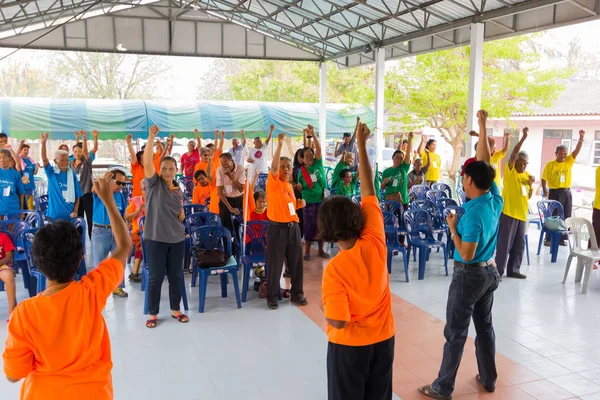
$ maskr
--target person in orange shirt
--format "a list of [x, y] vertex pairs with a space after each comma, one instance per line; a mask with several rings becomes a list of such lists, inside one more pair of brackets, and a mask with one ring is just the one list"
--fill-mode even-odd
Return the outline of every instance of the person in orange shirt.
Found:
[[297, 200], [294, 194], [294, 190], [291, 184], [292, 170], [292, 161], [286, 157], [281, 157], [281, 152], [284, 142], [285, 134], [281, 133], [278, 136], [278, 145], [274, 154], [267, 180], [266, 187], [267, 198], [269, 202], [267, 213], [269, 224], [266, 235], [266, 263], [269, 267], [267, 271], [267, 284], [268, 288], [267, 299], [268, 308], [273, 310], [278, 308], [278, 296], [284, 259], [286, 257], [291, 277], [291, 301], [298, 305], [303, 306], [309, 304], [303, 293], [303, 267], [301, 237], [296, 209], [303, 208], [306, 204], [304, 200]]
[[[215, 168], [215, 162], [211, 155], [211, 150], [205, 147], [200, 149], [200, 162], [196, 166], [194, 170], [194, 176], [196, 176], [197, 171], [201, 170], [206, 171], [210, 168], [211, 170], [211, 177]], [[216, 184], [216, 179], [211, 179], [209, 184], [210, 190], [210, 198], [209, 211], [216, 214], [219, 214], [219, 201], [220, 201]], [[195, 185], [199, 184], [195, 178]]]
[[14, 383], [24, 379], [19, 399], [36, 400], [81, 399], [106, 400], [114, 398], [111, 375], [112, 363], [110, 340], [102, 312], [107, 299], [123, 279], [124, 265], [132, 245], [129, 233], [113, 199], [115, 182], [103, 178], [94, 182], [94, 190], [106, 206], [117, 247], [98, 267], [81, 278], [79, 282], [74, 281], [74, 275], [84, 254], [84, 247], [80, 234], [70, 221], [58, 221], [41, 227], [36, 234], [31, 249], [33, 260], [36, 266], [47, 277], [47, 289], [35, 297], [25, 300], [16, 307], [10, 319], [3, 357], [4, 371], [8, 380]]
[[327, 360], [328, 400], [356, 400], [369, 399], [392, 400], [392, 372], [394, 356], [395, 330], [388, 273], [386, 262], [387, 253], [383, 217], [375, 191], [373, 174], [367, 154], [366, 143], [371, 131], [365, 124], [360, 127], [358, 134], [359, 173], [361, 177], [361, 206], [344, 196], [331, 196], [322, 203], [318, 218], [319, 232], [324, 241], [337, 243], [341, 251], [325, 266], [322, 284], [322, 305], [327, 323], [328, 347]]
[[134, 282], [141, 282], [139, 270], [142, 259], [142, 255], [141, 240], [139, 222], [141, 218], [145, 216], [145, 181], [141, 181], [142, 196], [132, 197], [125, 213], [125, 221], [131, 221], [131, 236], [135, 248], [134, 261], [134, 265], [132, 273], [129, 275], [128, 279]]
[[202, 170], [197, 170], [194, 175], [194, 178], [198, 183], [194, 188], [192, 199], [192, 203], [195, 204], [205, 205], [209, 199], [211, 195], [211, 184], [213, 179], [212, 174], [211, 168], [212, 162], [207, 163], [207, 167], [206, 171]]
[[133, 147], [132, 139], [132, 135], [128, 134], [126, 137], [127, 144], [130, 155], [130, 160], [131, 166], [130, 166], [132, 178], [132, 192], [131, 196], [134, 197], [142, 196], [142, 191], [140, 186], [141, 182], [144, 178], [144, 172], [141, 160], [143, 154], [143, 150], [136, 153]]

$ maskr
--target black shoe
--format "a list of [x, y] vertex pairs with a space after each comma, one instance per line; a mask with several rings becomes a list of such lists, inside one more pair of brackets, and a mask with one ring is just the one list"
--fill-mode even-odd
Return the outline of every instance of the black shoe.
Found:
[[495, 386], [489, 387], [486, 386], [482, 381], [479, 374], [478, 376], [477, 374], [476, 378], [477, 382], [483, 387], [486, 392], [493, 393], [495, 390]]
[[299, 296], [292, 297], [291, 300], [294, 303], [300, 306], [304, 306], [308, 304], [308, 302], [306, 298], [302, 295], [297, 295]]
[[503, 281], [503, 277], [501, 274], [499, 277], [499, 281], [502, 282]]
[[274, 310], [278, 309], [278, 300], [275, 296], [274, 298], [267, 298], [267, 304], [269, 309]]
[[550, 241], [544, 241], [543, 245], [546, 247], [550, 247]]
[[286, 270], [283, 274], [283, 277], [286, 278], [290, 278], [291, 276], [290, 272]]
[[507, 274], [507, 276], [511, 278], [522, 279], [526, 279], [526, 275], [519, 273], [514, 273], [510, 274]]
[[138, 274], [131, 273], [128, 278], [130, 280], [134, 282], [140, 283], [141, 281], [140, 275]]

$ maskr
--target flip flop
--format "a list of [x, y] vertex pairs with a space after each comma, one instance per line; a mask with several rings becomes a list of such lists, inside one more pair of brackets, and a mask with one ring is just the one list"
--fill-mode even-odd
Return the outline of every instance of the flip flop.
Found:
[[451, 395], [450, 397], [441, 395], [434, 390], [431, 386], [432, 385], [427, 385], [418, 389], [421, 394], [430, 398], [432, 398], [438, 400], [450, 400], [452, 399]]
[[303, 259], [306, 261], [310, 261], [312, 258], [313, 257], [309, 254], [305, 254], [307, 255], [304, 255]]
[[189, 317], [182, 313], [176, 316], [174, 315], [171, 315], [171, 317], [177, 320], [181, 323], [188, 323], [189, 321]]
[[155, 328], [158, 324], [158, 319], [156, 318], [151, 318], [146, 321], [146, 327], [151, 329]]

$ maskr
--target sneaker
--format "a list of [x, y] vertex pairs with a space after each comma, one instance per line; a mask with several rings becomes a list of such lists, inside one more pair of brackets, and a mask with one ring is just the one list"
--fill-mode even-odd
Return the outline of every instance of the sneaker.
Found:
[[308, 304], [308, 302], [306, 298], [302, 295], [297, 295], [299, 296], [293, 297], [291, 298], [291, 302], [292, 302], [300, 306], [304, 306]]
[[128, 297], [128, 293], [123, 290], [122, 288], [119, 288], [114, 291], [113, 290], [113, 295], [119, 297], [123, 298], [127, 298]]
[[130, 280], [134, 282], [140, 283], [141, 282], [141, 278], [139, 273], [137, 274], [131, 273], [128, 278]]
[[268, 308], [272, 310], [276, 310], [278, 307], [278, 301], [277, 297], [273, 297], [275, 298], [268, 298], [267, 301]]
[[522, 279], [526, 279], [526, 275], [519, 273], [514, 273], [510, 274], [507, 274], [507, 276], [511, 278]]

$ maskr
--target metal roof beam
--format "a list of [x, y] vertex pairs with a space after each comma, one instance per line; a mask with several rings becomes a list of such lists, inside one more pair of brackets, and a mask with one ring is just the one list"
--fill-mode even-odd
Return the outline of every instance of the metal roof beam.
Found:
[[581, 4], [575, 0], [568, 0], [569, 3], [572, 4], [578, 8], [590, 14], [591, 15], [596, 16], [598, 15], [596, 11], [585, 6]]

